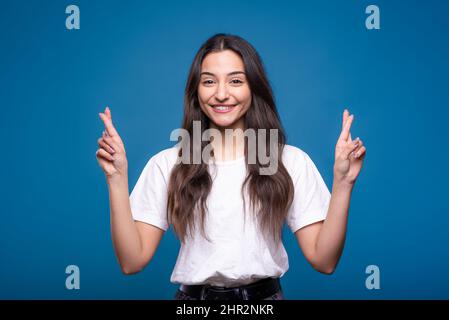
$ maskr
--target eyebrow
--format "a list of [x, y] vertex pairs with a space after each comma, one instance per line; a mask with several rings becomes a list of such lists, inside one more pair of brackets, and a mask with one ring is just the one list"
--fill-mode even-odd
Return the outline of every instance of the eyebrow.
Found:
[[[232, 75], [241, 74], [246, 75], [246, 73], [242, 71], [235, 71], [228, 73], [228, 76]], [[207, 75], [214, 76], [216, 75], [210, 72], [201, 72], [200, 76], [201, 75]]]

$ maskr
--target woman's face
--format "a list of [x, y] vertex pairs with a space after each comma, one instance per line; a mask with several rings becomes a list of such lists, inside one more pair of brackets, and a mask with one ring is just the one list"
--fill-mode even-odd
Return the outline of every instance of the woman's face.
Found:
[[213, 127], [220, 128], [244, 129], [243, 127], [244, 123], [243, 118], [251, 104], [251, 92], [248, 84], [242, 59], [238, 54], [231, 50], [225, 50], [223, 51], [210, 53], [204, 58], [201, 68], [201, 75], [198, 90], [198, 96], [201, 108], [211, 121]]

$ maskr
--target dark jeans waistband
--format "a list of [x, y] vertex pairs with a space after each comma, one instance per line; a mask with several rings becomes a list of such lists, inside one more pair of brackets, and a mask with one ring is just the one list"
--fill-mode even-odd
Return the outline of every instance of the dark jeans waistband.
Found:
[[271, 296], [281, 291], [280, 278], [264, 278], [253, 283], [237, 287], [224, 287], [212, 286], [207, 284], [203, 285], [186, 285], [182, 284], [179, 289], [179, 290], [195, 299], [204, 300], [260, 300]]

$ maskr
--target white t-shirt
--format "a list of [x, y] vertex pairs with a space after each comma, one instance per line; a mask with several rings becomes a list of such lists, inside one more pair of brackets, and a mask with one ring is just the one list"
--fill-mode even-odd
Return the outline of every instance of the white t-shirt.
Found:
[[[245, 157], [234, 160], [210, 164], [209, 171], [213, 180], [213, 185], [207, 200], [208, 209], [205, 230], [212, 243], [203, 238], [198, 227], [192, 238], [187, 238], [186, 243], [181, 245], [177, 260], [170, 279], [171, 283], [196, 284], [209, 284], [219, 286], [235, 286], [247, 284], [266, 277], [281, 277], [289, 268], [288, 257], [282, 242], [278, 245], [258, 231], [258, 225], [251, 217], [253, 213], [249, 211], [249, 199], [246, 195], [246, 220], [244, 217], [241, 187], [246, 175]], [[295, 188], [294, 199], [285, 222], [293, 233], [302, 227], [326, 219], [331, 195], [317, 168], [309, 156], [299, 148], [286, 144], [283, 153], [283, 162], [291, 177]], [[178, 148], [174, 146], [163, 150], [151, 157], [144, 168], [130, 196], [131, 209], [134, 220], [144, 222], [165, 230], [169, 227], [167, 220], [167, 191], [171, 170], [176, 163]]]

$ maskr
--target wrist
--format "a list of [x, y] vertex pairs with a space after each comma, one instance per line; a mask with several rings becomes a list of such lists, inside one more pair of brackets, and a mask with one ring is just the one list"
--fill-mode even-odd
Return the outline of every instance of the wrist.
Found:
[[351, 182], [348, 181], [343, 178], [339, 178], [334, 176], [333, 185], [333, 190], [337, 189], [340, 190], [352, 191], [353, 187], [354, 187], [355, 181]]
[[110, 175], [106, 175], [106, 177], [107, 183], [109, 187], [123, 185], [128, 183], [128, 176], [126, 172], [124, 173], [117, 173]]

